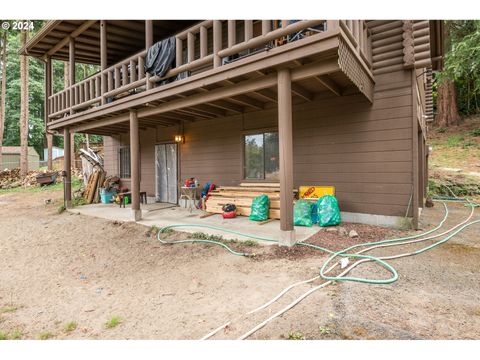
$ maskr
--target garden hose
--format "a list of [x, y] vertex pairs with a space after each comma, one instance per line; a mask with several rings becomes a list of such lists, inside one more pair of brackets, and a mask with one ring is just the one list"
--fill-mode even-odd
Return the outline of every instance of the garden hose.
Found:
[[[274, 319], [292, 308], [308, 296], [317, 290], [330, 284], [335, 280], [328, 280], [328, 281], [309, 290], [293, 301], [291, 303], [268, 318], [238, 338], [240, 340], [246, 339], [261, 328]], [[416, 255], [431, 249], [447, 241], [469, 226], [480, 223], [480, 220], [476, 220], [465, 224], [455, 231], [443, 239], [421, 249], [408, 253], [390, 256], [388, 256], [377, 258], [382, 260], [391, 259], [396, 259], [398, 258]], [[372, 261], [368, 259], [363, 259], [353, 264], [342, 272], [338, 277], [342, 277], [354, 268], [364, 262]], [[398, 244], [388, 244], [387, 246], [392, 246]]]
[[186, 224], [176, 224], [172, 225], [166, 226], [160, 229], [157, 234], [157, 238], [161, 243], [166, 244], [194, 243], [208, 243], [218, 245], [225, 248], [228, 251], [234, 255], [239, 256], [256, 256], [252, 253], [244, 253], [235, 251], [225, 244], [221, 242], [212, 240], [200, 239], [194, 239], [173, 241], [169, 242], [161, 239], [161, 234], [171, 229], [181, 227], [193, 227], [206, 228], [225, 232], [246, 237], [258, 240], [264, 241], [277, 242], [274, 239], [256, 236], [255, 235], [245, 234], [231, 230], [226, 229], [209, 225], [201, 224], [196, 225]]
[[[378, 258], [374, 257], [371, 259], [365, 258], [355, 263], [341, 273], [338, 277], [342, 277], [354, 268], [364, 262], [391, 259], [419, 254], [435, 247], [447, 241], [454, 236], [467, 227], [480, 222], [479, 220], [466, 224], [473, 216], [474, 207], [478, 207], [480, 204], [465, 204], [465, 206], [472, 206], [472, 211], [467, 219], [451, 228], [439, 234], [424, 238], [419, 238], [438, 230], [444, 223], [448, 216], [448, 208], [444, 202], [445, 213], [444, 217], [438, 226], [424, 233], [404, 238], [385, 240], [366, 244], [375, 245], [360, 251], [357, 254], [376, 248], [401, 245], [428, 240], [442, 236], [456, 229], [461, 226], [462, 227], [445, 238], [433, 244], [426, 247], [410, 253]], [[309, 290], [286, 307], [270, 317], [266, 320], [238, 339], [245, 339], [272, 320], [290, 309], [302, 300], [315, 291], [332, 283], [335, 278]], [[277, 300], [292, 288], [302, 284], [310, 283], [321, 277], [317, 276], [314, 278], [299, 282], [289, 286], [283, 290], [275, 297], [263, 305], [247, 313], [247, 315], [256, 312], [268, 306]], [[231, 321], [213, 331], [201, 339], [207, 339], [215, 334], [231, 322]], [[315, 245], [303, 243], [299, 243], [299, 245], [308, 246], [315, 248], [320, 248]], [[337, 264], [336, 263], [323, 273], [329, 273]], [[418, 240], [406, 241], [402, 240], [414, 239]], [[467, 198], [465, 201], [469, 201]]]
[[[355, 281], [376, 284], [389, 284], [395, 282], [398, 278], [398, 274], [394, 268], [384, 261], [373, 256], [356, 254], [348, 254], [347, 251], [362, 246], [368, 246], [393, 242], [404, 241], [424, 236], [439, 229], [447, 219], [448, 215], [448, 209], [444, 203], [445, 213], [444, 217], [438, 226], [424, 233], [401, 238], [390, 239], [374, 242], [355, 245], [343, 250], [336, 252], [330, 250], [316, 245], [300, 242], [295, 245], [310, 247], [332, 254], [320, 271], [321, 276], [328, 280], [328, 277], [324, 277], [324, 269], [334, 258], [339, 256], [344, 257], [349, 257], [367, 259], [377, 262], [393, 275], [388, 279], [368, 279], [349, 277], [341, 280]], [[161, 239], [161, 234], [173, 228], [186, 227], [191, 227], [206, 228], [220, 231], [258, 240], [278, 243], [278, 240], [266, 237], [243, 233], [215, 226], [203, 224], [194, 225], [188, 224], [175, 224], [163, 227], [158, 231], [157, 238], [161, 243], [166, 244], [193, 243], [209, 243], [221, 246], [231, 253], [238, 256], [253, 256], [256, 254], [250, 253], [244, 253], [236, 252], [225, 244], [217, 241], [201, 239], [194, 239], [175, 241], [169, 242]]]

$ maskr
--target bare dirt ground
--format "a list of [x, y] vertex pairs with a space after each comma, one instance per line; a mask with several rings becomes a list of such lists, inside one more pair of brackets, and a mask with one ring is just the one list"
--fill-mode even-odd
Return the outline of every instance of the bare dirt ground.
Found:
[[[46, 338], [63, 339], [198, 339], [229, 320], [234, 320], [228, 328], [216, 335], [215, 339], [235, 339], [309, 289], [312, 285], [303, 285], [293, 290], [269, 308], [249, 316], [241, 316], [269, 300], [288, 285], [315, 276], [327, 255], [315, 250], [296, 247], [290, 250], [273, 246], [258, 246], [247, 248], [259, 255], [254, 258], [236, 257], [218, 247], [200, 244], [174, 245], [161, 245], [145, 227], [130, 223], [119, 223], [65, 212], [57, 214], [62, 191], [44, 191], [35, 193], [12, 193], [0, 195], [0, 337], [28, 339]], [[315, 292], [287, 313], [273, 321], [253, 335], [250, 339], [282, 339], [291, 337], [314, 339], [480, 339], [480, 247], [478, 227], [472, 227], [442, 246], [421, 255], [390, 261], [400, 274], [399, 280], [391, 285], [372, 285], [347, 282], [338, 283]], [[355, 228], [361, 237], [354, 240], [323, 231], [310, 241], [334, 249], [396, 235], [401, 232], [347, 223], [347, 229]], [[430, 229], [442, 219], [443, 209], [438, 203], [434, 208], [425, 210], [422, 222], [422, 229]], [[353, 270], [352, 275], [378, 278], [390, 276], [387, 272], [370, 263]], [[444, 228], [452, 226], [467, 217], [469, 211], [456, 203], [450, 206], [451, 216]], [[376, 254], [396, 253], [419, 248], [420, 244], [377, 250]], [[107, 328], [105, 323], [113, 317], [119, 317], [119, 325]], [[47, 197], [56, 200], [51, 204], [43, 204]]]

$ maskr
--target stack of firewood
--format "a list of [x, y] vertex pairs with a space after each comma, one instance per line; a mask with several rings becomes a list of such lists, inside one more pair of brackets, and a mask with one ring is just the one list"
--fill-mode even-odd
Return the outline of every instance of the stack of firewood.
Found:
[[[26, 176], [22, 177], [20, 174], [20, 168], [15, 168], [15, 169], [0, 171], [0, 189], [9, 189], [22, 186], [23, 187], [27, 187], [36, 186], [37, 184], [36, 176], [46, 172], [40, 170], [28, 172]], [[57, 177], [57, 182], [61, 182], [61, 177]]]

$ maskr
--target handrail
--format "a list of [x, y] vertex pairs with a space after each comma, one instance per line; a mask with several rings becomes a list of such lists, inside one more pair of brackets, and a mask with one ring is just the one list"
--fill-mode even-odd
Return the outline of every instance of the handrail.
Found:
[[[205, 20], [175, 35], [176, 49], [176, 59], [175, 66], [169, 70], [162, 76], [154, 76], [145, 72], [145, 64], [147, 49], [142, 50], [115, 64], [63, 90], [48, 97], [49, 105], [49, 119], [74, 113], [87, 107], [106, 104], [109, 100], [123, 93], [146, 91], [159, 85], [159, 81], [185, 73], [187, 77], [192, 72], [199, 72], [225, 65], [243, 56], [249, 56], [258, 51], [263, 51], [263, 47], [268, 44], [274, 47], [281, 46], [288, 42], [314, 35], [318, 32], [338, 31], [338, 27], [344, 32], [350, 43], [352, 48], [366, 65], [371, 67], [371, 55], [370, 36], [364, 20], [300, 20], [292, 23], [288, 20], [263, 20], [259, 21], [249, 20]], [[238, 36], [243, 32], [244, 36]]]

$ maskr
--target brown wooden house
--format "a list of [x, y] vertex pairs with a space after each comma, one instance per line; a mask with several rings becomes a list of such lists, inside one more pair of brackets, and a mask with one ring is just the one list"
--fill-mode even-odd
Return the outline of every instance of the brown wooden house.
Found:
[[[301, 185], [334, 185], [344, 217], [359, 221], [379, 218], [394, 219], [408, 215], [416, 226], [426, 192], [427, 178], [426, 124], [432, 116], [431, 75], [442, 66], [442, 21], [411, 20], [232, 20], [180, 21], [61, 20], [48, 22], [20, 51], [44, 60], [46, 72], [46, 119], [48, 131], [64, 135], [68, 153], [71, 132], [105, 135], [105, 166], [108, 173], [120, 175], [124, 184], [133, 190], [132, 209], [136, 220], [140, 215], [138, 191], [144, 191], [162, 201], [176, 202], [176, 182], [194, 176], [202, 183], [211, 181], [219, 185], [237, 185], [241, 182], [280, 182], [281, 227], [285, 243], [292, 239], [292, 190]], [[147, 50], [158, 42], [169, 38], [174, 45], [170, 50], [174, 59], [171, 67], [161, 75], [145, 71]], [[58, 93], [52, 94], [52, 59], [70, 61], [70, 86]], [[75, 79], [74, 63], [98, 64], [101, 70], [87, 79]], [[65, 154], [66, 171], [70, 173], [69, 154]], [[181, 142], [175, 142], [175, 135], [181, 135]], [[164, 173], [166, 166], [173, 172]]]

